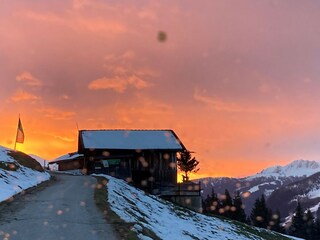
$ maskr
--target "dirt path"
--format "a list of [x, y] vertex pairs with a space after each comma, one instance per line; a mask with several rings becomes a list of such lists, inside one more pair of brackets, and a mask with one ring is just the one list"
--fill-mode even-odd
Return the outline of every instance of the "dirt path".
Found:
[[48, 240], [52, 239], [57, 240], [95, 240], [106, 239], [110, 240], [117, 239], [110, 225], [106, 223], [101, 212], [97, 208], [93, 198], [96, 179], [89, 176], [76, 176], [57, 174], [56, 176], [57, 180], [42, 190], [26, 194], [8, 205], [0, 207], [0, 239], [17, 239]]

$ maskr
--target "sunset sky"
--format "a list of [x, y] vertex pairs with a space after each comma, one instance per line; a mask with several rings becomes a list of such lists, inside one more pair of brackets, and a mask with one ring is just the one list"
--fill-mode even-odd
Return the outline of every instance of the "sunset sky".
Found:
[[[13, 148], [19, 113], [25, 133], [25, 144], [18, 144], [17, 149], [51, 160], [63, 154], [77, 150], [77, 124], [80, 129], [173, 129], [188, 149], [192, 151], [200, 163], [200, 171], [196, 177], [213, 176], [244, 176], [258, 172], [263, 168], [277, 164], [283, 165], [297, 159], [320, 160], [320, 1], [278, 0], [241, 0], [237, 1], [219, 0], [176, 0], [147, 1], [137, 0], [60, 0], [52, 1], [34, 0], [0, 1], [0, 145]], [[158, 35], [161, 31], [166, 33], [166, 41], [159, 41]]]

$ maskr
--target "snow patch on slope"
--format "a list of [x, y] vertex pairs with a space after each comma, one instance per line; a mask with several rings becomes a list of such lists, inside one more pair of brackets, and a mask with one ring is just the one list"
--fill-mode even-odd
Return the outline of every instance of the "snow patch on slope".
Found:
[[15, 161], [12, 157], [8, 155], [11, 149], [0, 146], [0, 161], [3, 162], [10, 163], [14, 163]]
[[[161, 239], [167, 240], [184, 239], [235, 239], [239, 240], [248, 239], [262, 239], [262, 238], [250, 232], [243, 229], [241, 224], [237, 225], [232, 221], [206, 216], [177, 206], [169, 202], [163, 200], [155, 196], [149, 195], [129, 185], [125, 181], [104, 175], [99, 175], [107, 178], [108, 200], [112, 210], [125, 221], [133, 224], [134, 228], [138, 233], [139, 239], [148, 239], [141, 232], [142, 227], [150, 230], [156, 234]], [[253, 228], [258, 232], [268, 230]], [[273, 234], [270, 230], [267, 234]], [[276, 234], [273, 239], [277, 239]]]
[[4, 164], [11, 164], [13, 163], [20, 166], [18, 169], [14, 171], [7, 170], [0, 167], [0, 202], [4, 201], [8, 199], [14, 195], [28, 188], [35, 186], [40, 183], [49, 179], [50, 175], [45, 172], [41, 172], [22, 166], [15, 161], [16, 160], [7, 154], [13, 150], [0, 146], [0, 161]]
[[316, 213], [318, 210], [320, 206], [320, 201], [319, 203], [309, 209], [312, 213]]
[[274, 182], [266, 182], [268, 183], [263, 183], [255, 186], [251, 188], [248, 190], [247, 191], [251, 193], [258, 191], [262, 186], [269, 185], [276, 185], [276, 183]]
[[309, 192], [308, 195], [309, 199], [319, 198], [320, 196], [320, 187], [319, 189], [315, 189]]

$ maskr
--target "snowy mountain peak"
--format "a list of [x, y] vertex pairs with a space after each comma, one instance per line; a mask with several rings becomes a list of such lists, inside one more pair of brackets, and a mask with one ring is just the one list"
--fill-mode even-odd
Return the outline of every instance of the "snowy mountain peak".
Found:
[[320, 172], [320, 162], [316, 161], [306, 160], [296, 160], [284, 166], [279, 166], [279, 165], [267, 168], [263, 170], [259, 173], [250, 177], [250, 178], [255, 177], [292, 177], [309, 176], [318, 172]]
[[267, 174], [280, 173], [282, 168], [281, 166], [277, 165], [276, 166], [270, 167], [265, 169], [261, 171], [261, 174]]
[[305, 169], [320, 169], [320, 162], [308, 160], [304, 160], [300, 159], [302, 160], [296, 160], [289, 164], [285, 166], [286, 168]]

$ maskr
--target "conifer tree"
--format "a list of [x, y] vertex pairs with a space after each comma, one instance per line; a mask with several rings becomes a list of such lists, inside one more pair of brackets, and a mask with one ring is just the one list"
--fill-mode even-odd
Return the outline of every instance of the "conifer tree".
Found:
[[232, 219], [245, 223], [246, 223], [246, 218], [247, 218], [244, 210], [244, 206], [242, 202], [241, 196], [239, 191], [237, 191], [233, 199], [233, 201], [234, 211], [232, 215], [233, 215]]
[[313, 235], [314, 236], [316, 231], [315, 230], [314, 218], [309, 208], [307, 211], [308, 212], [304, 214], [304, 219], [303, 217], [304, 222], [305, 236], [306, 239], [313, 239]]
[[214, 192], [214, 188], [212, 188], [212, 190], [211, 195], [208, 194], [205, 200], [202, 201], [203, 211], [204, 213], [208, 213], [218, 215], [219, 213], [219, 207], [220, 203], [216, 193]]
[[221, 215], [222, 215], [228, 218], [232, 218], [232, 210], [233, 204], [231, 196], [228, 190], [226, 189], [225, 188], [225, 192], [221, 200], [221, 207], [223, 210]]
[[281, 226], [281, 218], [279, 210], [277, 210], [275, 214], [270, 213], [271, 217], [269, 224], [271, 230], [274, 231], [281, 233], [285, 233], [285, 229]]
[[200, 169], [197, 167], [199, 163], [200, 162], [196, 160], [195, 157], [192, 157], [191, 152], [187, 150], [183, 150], [185, 151], [180, 152], [180, 156], [178, 156], [177, 161], [178, 169], [184, 173], [184, 175], [182, 175], [183, 179], [183, 182], [185, 182], [189, 181], [189, 177], [188, 174], [191, 173], [195, 173]]
[[271, 209], [270, 209], [267, 207], [264, 194], [262, 194], [261, 199], [262, 213], [263, 213], [262, 217], [263, 217], [265, 222], [266, 228], [270, 228], [269, 223], [271, 219], [272, 213]]
[[219, 214], [219, 210], [221, 203], [220, 203], [216, 193], [215, 194], [213, 187], [212, 189], [211, 197], [210, 212], [213, 214], [217, 215]]
[[314, 225], [314, 235], [312, 240], [316, 240], [320, 239], [320, 218], [318, 217], [315, 222]]
[[246, 221], [245, 223], [249, 225], [253, 225], [251, 219], [251, 217], [249, 216], [247, 216]]
[[298, 237], [303, 238], [306, 236], [304, 221], [303, 216], [304, 218], [303, 210], [299, 201], [298, 201], [296, 209], [293, 218], [292, 216], [292, 221], [291, 225], [289, 229], [289, 233], [290, 235]]
[[261, 203], [260, 202], [260, 198], [257, 198], [255, 201], [254, 205], [251, 211], [250, 218], [252, 225], [257, 226], [258, 224], [261, 220], [259, 219], [260, 213], [260, 207]]
[[202, 201], [202, 205], [203, 213], [207, 213], [209, 212], [211, 197], [210, 198], [209, 193], [204, 201], [203, 199]]
[[251, 220], [253, 225], [262, 228], [267, 228], [269, 224], [270, 218], [270, 210], [267, 208], [264, 195], [262, 195], [260, 199], [256, 199], [255, 203], [250, 216]]

